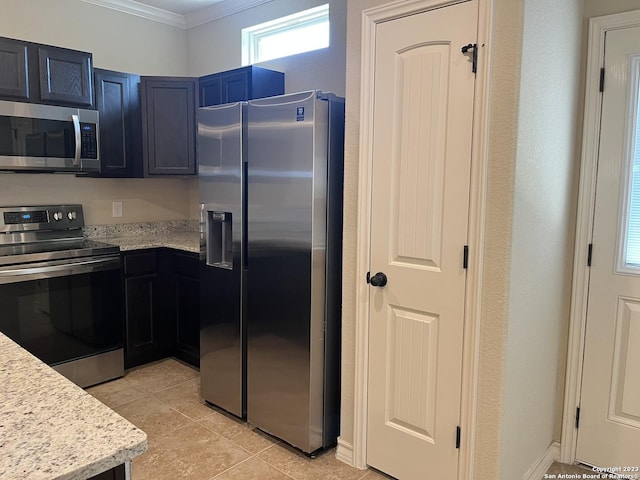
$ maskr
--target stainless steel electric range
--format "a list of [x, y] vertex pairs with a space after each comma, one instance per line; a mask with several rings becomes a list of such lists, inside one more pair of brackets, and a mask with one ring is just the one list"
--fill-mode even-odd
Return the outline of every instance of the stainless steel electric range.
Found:
[[83, 238], [84, 217], [81, 205], [48, 205], [20, 207], [0, 207], [0, 331], [37, 357], [83, 388], [122, 376], [124, 372], [123, 347], [123, 299], [119, 247], [89, 240]]

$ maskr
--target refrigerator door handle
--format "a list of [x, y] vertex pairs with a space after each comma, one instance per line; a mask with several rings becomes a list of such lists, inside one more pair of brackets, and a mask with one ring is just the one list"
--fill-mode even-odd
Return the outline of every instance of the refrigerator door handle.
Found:
[[242, 242], [242, 263], [244, 270], [248, 270], [248, 262], [249, 258], [248, 253], [248, 242], [246, 237], [248, 230], [248, 203], [247, 190], [246, 186], [248, 181], [248, 164], [245, 160], [242, 165], [242, 174], [243, 190], [242, 195], [243, 199], [242, 202], [242, 229], [243, 235]]

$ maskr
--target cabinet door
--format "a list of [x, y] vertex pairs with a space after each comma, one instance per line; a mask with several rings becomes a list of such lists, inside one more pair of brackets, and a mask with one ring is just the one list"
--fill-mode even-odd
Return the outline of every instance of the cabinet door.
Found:
[[85, 106], [93, 106], [91, 54], [54, 47], [42, 46], [38, 48], [40, 96], [43, 101], [58, 103], [67, 103]]
[[211, 75], [200, 79], [199, 84], [199, 106], [203, 107], [206, 106], [217, 105], [223, 103], [222, 98], [222, 79], [220, 75]]
[[28, 75], [27, 44], [23, 42], [0, 38], [0, 96], [13, 99], [28, 100], [29, 96]]
[[145, 175], [195, 175], [196, 171], [195, 154], [195, 94], [196, 80], [191, 78], [143, 77], [141, 81], [143, 122], [143, 156], [145, 167]]
[[174, 287], [176, 306], [175, 305], [176, 319], [176, 353], [179, 358], [195, 366], [199, 366], [199, 281], [196, 279], [175, 275], [174, 278]]
[[125, 278], [126, 346], [126, 368], [151, 360], [158, 349], [158, 326], [155, 320], [155, 310], [157, 283], [157, 277], [154, 273], [149, 275]]
[[89, 480], [126, 480], [126, 476], [125, 465], [123, 464], [119, 466], [95, 476], [90, 478]]
[[173, 297], [175, 301], [175, 309], [176, 331], [175, 344], [176, 356], [181, 359], [195, 366], [199, 367], [199, 354], [200, 348], [199, 343], [200, 325], [199, 314], [200, 310], [199, 303], [199, 255], [173, 251], [171, 257], [171, 262]]
[[214, 74], [199, 78], [199, 106], [207, 106], [228, 103], [284, 94], [284, 73], [253, 66], [248, 66], [228, 71]]
[[222, 103], [229, 103], [251, 99], [251, 69], [244, 69], [242, 70], [237, 70], [232, 73], [222, 75]]
[[101, 176], [116, 177], [142, 177], [141, 126], [139, 88], [139, 76], [131, 74], [95, 69], [94, 73], [96, 94], [96, 106], [100, 114], [100, 148]]
[[168, 337], [168, 316], [167, 293], [160, 270], [158, 250], [145, 250], [144, 251], [130, 252], [123, 254], [123, 262], [125, 297], [125, 316], [126, 320], [125, 339], [125, 367], [128, 368], [162, 358], [168, 353], [170, 346], [170, 341]]

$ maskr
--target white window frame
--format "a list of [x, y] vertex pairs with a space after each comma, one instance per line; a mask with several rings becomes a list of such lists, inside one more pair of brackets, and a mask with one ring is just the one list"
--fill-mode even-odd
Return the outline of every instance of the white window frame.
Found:
[[[266, 61], [258, 58], [259, 44], [260, 40], [268, 37], [292, 30], [300, 29], [330, 21], [329, 18], [329, 3], [316, 7], [260, 24], [242, 29], [242, 65], [244, 66]], [[296, 53], [303, 53], [310, 50], [304, 50]], [[330, 38], [327, 44], [329, 46]]]

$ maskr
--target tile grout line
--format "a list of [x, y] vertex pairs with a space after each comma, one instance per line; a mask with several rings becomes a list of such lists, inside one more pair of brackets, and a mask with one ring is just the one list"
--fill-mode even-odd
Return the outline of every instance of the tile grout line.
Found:
[[[175, 389], [193, 381], [199, 377], [194, 377], [185, 379], [173, 385], [152, 392], [141, 389], [123, 376], [124, 384], [143, 395], [128, 401], [117, 407], [110, 408], [120, 408], [138, 400], [144, 400], [145, 397], [154, 399], [174, 412], [178, 413], [184, 418], [188, 420], [187, 424], [183, 425], [178, 429], [192, 429], [196, 426], [203, 428], [215, 437], [225, 440], [232, 446], [246, 453], [247, 457], [213, 476], [208, 480], [214, 480], [222, 477], [228, 472], [253, 459], [274, 470], [283, 476], [283, 480], [303, 480], [307, 478], [306, 469], [287, 473], [282, 466], [275, 465], [260, 456], [268, 450], [283, 443], [275, 438], [268, 440], [272, 443], [254, 452], [245, 447], [232, 438], [228, 437], [218, 430], [199, 422], [214, 414], [223, 415], [212, 408], [209, 414], [193, 418], [167, 402], [167, 401], [156, 396], [168, 390]], [[365, 480], [371, 470], [365, 469], [360, 476], [352, 472], [354, 480]], [[180, 402], [185, 400], [190, 404], [193, 399], [190, 394], [184, 395], [182, 393], [177, 397]], [[162, 438], [175, 434], [172, 432], [166, 432], [155, 438]], [[239, 426], [245, 427], [250, 424], [245, 421], [241, 423], [237, 422]], [[202, 398], [198, 398], [198, 404], [206, 406], [206, 403], [201, 403]]]
[[[217, 474], [209, 480], [214, 480], [218, 478], [225, 473], [247, 462], [252, 459], [255, 459], [264, 463], [270, 467], [281, 473], [286, 477], [292, 480], [296, 480], [295, 478], [271, 464], [257, 455], [273, 447], [279, 443], [274, 443], [262, 449], [255, 453], [249, 452], [251, 455], [245, 459], [231, 466], [225, 470]], [[218, 434], [240, 448], [245, 449], [231, 440], [230, 440], [222, 435]]]
[[169, 390], [193, 381], [197, 379], [198, 379], [197, 375], [196, 377], [181, 381], [180, 382], [162, 389], [151, 392], [147, 392], [152, 394], [161, 393], [165, 391]]
[[210, 480], [213, 480], [219, 477], [230, 470], [231, 470], [253, 458], [256, 455], [250, 455], [250, 456], [239, 462], [235, 464], [234, 464], [221, 472], [220, 472], [213, 476]]

